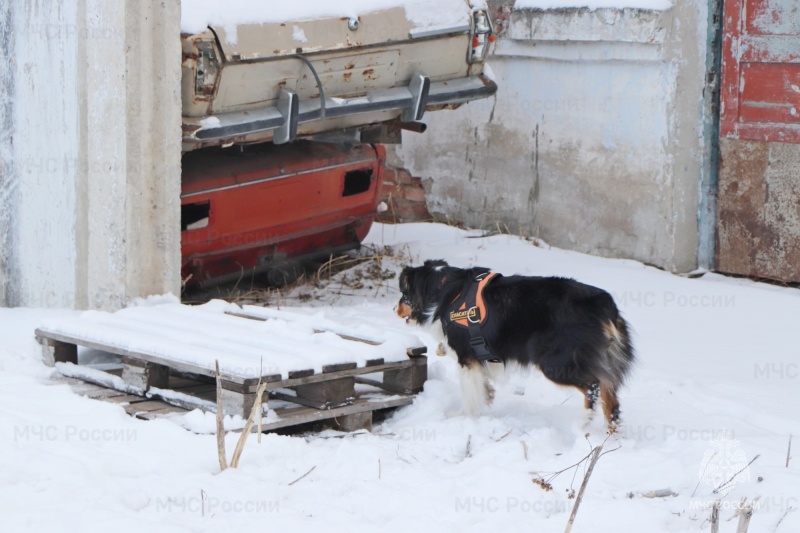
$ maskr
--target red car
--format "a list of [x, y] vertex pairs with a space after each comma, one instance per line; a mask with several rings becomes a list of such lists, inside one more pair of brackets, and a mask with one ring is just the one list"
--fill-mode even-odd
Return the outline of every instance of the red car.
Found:
[[381, 145], [358, 144], [353, 146], [312, 142], [297, 142], [289, 145], [262, 144], [235, 150], [200, 150], [184, 154], [181, 203], [182, 243], [182, 276], [187, 285], [204, 286], [238, 279], [307, 259], [326, 258], [331, 254], [358, 247], [370, 228], [379, 203], [385, 162], [385, 148]]

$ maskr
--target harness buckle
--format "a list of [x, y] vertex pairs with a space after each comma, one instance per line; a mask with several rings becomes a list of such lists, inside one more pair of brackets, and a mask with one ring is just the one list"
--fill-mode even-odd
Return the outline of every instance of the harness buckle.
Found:
[[476, 324], [480, 324], [481, 321], [480, 310], [477, 305], [472, 307], [468, 310], [466, 318], [471, 323]]

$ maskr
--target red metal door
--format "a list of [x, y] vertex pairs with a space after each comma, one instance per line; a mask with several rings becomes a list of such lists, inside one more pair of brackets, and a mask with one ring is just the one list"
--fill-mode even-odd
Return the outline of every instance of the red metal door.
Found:
[[724, 0], [719, 153], [717, 231], [717, 269], [724, 272], [796, 282], [800, 280], [800, 0]]
[[760, 141], [800, 143], [800, 0], [725, 0], [724, 19], [723, 56], [720, 129], [723, 137]]

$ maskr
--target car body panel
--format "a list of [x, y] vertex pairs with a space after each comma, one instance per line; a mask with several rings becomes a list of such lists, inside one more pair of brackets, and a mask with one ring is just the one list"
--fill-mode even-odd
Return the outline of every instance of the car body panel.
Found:
[[293, 260], [325, 256], [333, 250], [340, 251], [357, 247], [370, 228], [379, 203], [385, 162], [385, 149], [381, 146], [359, 145], [352, 147], [319, 143], [300, 142], [284, 146], [264, 145], [235, 155], [226, 150], [190, 152], [183, 157], [182, 210], [182, 275], [189, 285], [208, 285], [246, 274], [257, 273]]

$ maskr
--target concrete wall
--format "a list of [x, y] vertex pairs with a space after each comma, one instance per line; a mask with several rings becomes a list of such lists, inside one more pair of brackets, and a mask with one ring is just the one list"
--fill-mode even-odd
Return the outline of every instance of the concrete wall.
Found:
[[0, 305], [117, 309], [134, 297], [180, 290], [180, 88], [179, 1], [131, 0], [112, 2], [101, 0], [13, 0], [0, 6], [0, 53], [11, 60], [0, 67], [0, 156]]
[[476, 227], [506, 228], [512, 232], [540, 237], [552, 245], [604, 256], [633, 258], [676, 271], [692, 270], [698, 266], [698, 212], [705, 160], [704, 103], [708, 3], [703, 0], [677, 0], [674, 8], [664, 11], [597, 9], [513, 10], [487, 64], [500, 88], [494, 98], [466, 105], [457, 110], [427, 114], [428, 131], [423, 135], [406, 134], [395, 155], [426, 185], [430, 212], [438, 217]]

